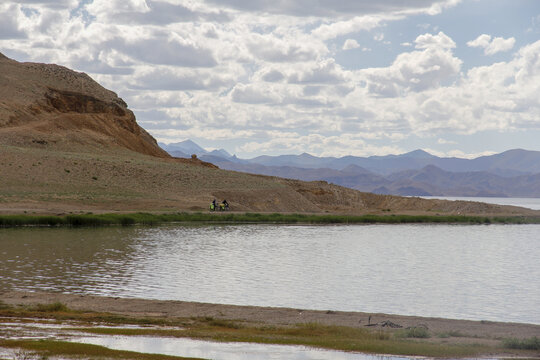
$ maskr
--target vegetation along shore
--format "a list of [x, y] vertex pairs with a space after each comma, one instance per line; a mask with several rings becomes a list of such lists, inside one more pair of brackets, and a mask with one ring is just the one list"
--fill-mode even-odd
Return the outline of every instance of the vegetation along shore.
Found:
[[[177, 301], [167, 301], [38, 292], [11, 292], [0, 293], [0, 317], [7, 318], [12, 321], [31, 318], [31, 322], [38, 322], [44, 319], [51, 319], [60, 324], [68, 322], [81, 334], [93, 334], [135, 336], [139, 335], [204, 339], [213, 341], [266, 343], [309, 346], [340, 350], [403, 355], [420, 355], [434, 357], [503, 357], [539, 358], [540, 342], [540, 325], [461, 320], [353, 312], [330, 311], [212, 304]], [[96, 351], [96, 347], [50, 340], [43, 341], [6, 339], [0, 341], [0, 348], [16, 347], [39, 352], [45, 355], [82, 355], [92, 358], [97, 355], [120, 358], [145, 358], [149, 357]], [[134, 328], [126, 325], [146, 325]]]
[[198, 213], [164, 213], [160, 214], [146, 213], [133, 213], [83, 214], [58, 216], [50, 215], [0, 215], [0, 227], [6, 228], [10, 227], [33, 226], [97, 226], [120, 225], [124, 226], [135, 225], [156, 225], [168, 223], [186, 223], [203, 224], [207, 223], [240, 224], [345, 224], [390, 224], [423, 223], [435, 224], [439, 223], [450, 224], [540, 224], [540, 217], [514, 216], [476, 216], [454, 215], [361, 215], [357, 216], [337, 215], [265, 213], [237, 213], [217, 214], [196, 212]]

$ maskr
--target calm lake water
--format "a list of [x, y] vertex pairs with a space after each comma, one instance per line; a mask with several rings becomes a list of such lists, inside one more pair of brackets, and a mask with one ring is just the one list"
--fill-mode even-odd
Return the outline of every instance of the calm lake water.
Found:
[[117, 227], [90, 229], [0, 229], [0, 289], [39, 290], [114, 296], [180, 300], [247, 305], [278, 306], [312, 309], [379, 312], [480, 320], [510, 321], [540, 324], [540, 225], [388, 225], [298, 226], [249, 225], [236, 226], [168, 226], [158, 227]]

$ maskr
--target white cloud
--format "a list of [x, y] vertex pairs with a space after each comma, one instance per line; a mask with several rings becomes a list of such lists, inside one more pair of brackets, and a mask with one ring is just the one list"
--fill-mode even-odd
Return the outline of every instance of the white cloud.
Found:
[[212, 72], [193, 69], [177, 69], [169, 67], [157, 67], [159, 68], [146, 69], [131, 77], [129, 83], [129, 87], [133, 89], [146, 90], [162, 90], [173, 91], [200, 90], [211, 91], [226, 86], [231, 86], [235, 83], [231, 79]]
[[442, 32], [439, 32], [436, 36], [428, 33], [418, 36], [415, 41], [415, 48], [420, 49], [428, 49], [432, 48], [443, 49], [452, 49], [456, 47], [455, 43], [452, 39]]
[[427, 148], [423, 150], [433, 155], [440, 157], [454, 157], [468, 159], [473, 159], [484, 156], [489, 156], [497, 153], [493, 151], [486, 151], [471, 153], [467, 153], [461, 150], [456, 149], [448, 151], [440, 151], [433, 149]]
[[200, 11], [188, 3], [173, 3], [161, 0], [94, 0], [84, 8], [101, 22], [110, 22], [124, 24], [136, 24], [157, 25], [162, 26], [173, 23], [197, 21], [210, 21], [225, 22], [229, 20], [229, 16], [225, 12], [217, 10], [207, 9], [207, 11]]
[[366, 16], [358, 16], [351, 19], [340, 21], [333, 21], [329, 23], [324, 23], [312, 31], [312, 35], [323, 40], [327, 40], [335, 38], [339, 36], [362, 31], [369, 31], [380, 26], [384, 20], [396, 19], [398, 17], [391, 15], [379, 16], [371, 15]]
[[302, 41], [303, 39], [299, 39], [292, 36], [289, 38], [281, 38], [273, 34], [263, 35], [251, 33], [247, 41], [247, 47], [253, 55], [263, 61], [276, 62], [298, 62], [314, 60], [328, 52], [326, 46], [319, 42], [309, 39], [305, 39], [306, 41]]
[[410, 0], [406, 2], [399, 0], [376, 1], [368, 0], [343, 1], [327, 0], [312, 0], [278, 1], [256, 0], [247, 1], [241, 0], [209, 0], [207, 1], [219, 6], [225, 6], [244, 11], [287, 15], [304, 17], [309, 16], [330, 17], [381, 13], [404, 12], [424, 13], [435, 14], [440, 12], [443, 8], [454, 5], [460, 1], [453, 0]]
[[357, 41], [353, 39], [347, 39], [344, 43], [343, 47], [341, 48], [344, 50], [349, 50], [361, 47]]
[[12, 39], [23, 38], [27, 37], [27, 36], [24, 30], [20, 29], [19, 20], [23, 15], [20, 9], [20, 6], [13, 4], [0, 4], [0, 39]]
[[153, 64], [171, 65], [193, 67], [212, 67], [218, 65], [211, 50], [205, 47], [177, 37], [156, 34], [134, 40], [127, 40], [123, 38], [117, 37], [109, 41], [103, 45], [129, 55], [133, 59]]
[[236, 102], [240, 103], [255, 104], [267, 104], [278, 103], [281, 101], [280, 97], [276, 95], [270, 87], [264, 88], [260, 84], [254, 85], [246, 85], [241, 83], [236, 85], [231, 93], [231, 99]]
[[390, 67], [361, 70], [360, 74], [366, 78], [368, 93], [382, 97], [395, 97], [404, 95], [410, 91], [423, 91], [432, 88], [440, 87], [441, 83], [459, 74], [462, 61], [453, 55], [451, 50], [456, 44], [447, 36], [441, 32], [435, 36], [430, 34], [420, 35], [416, 40], [416, 47], [423, 50], [400, 54]]
[[451, 144], [457, 144], [457, 142], [449, 140], [443, 139], [444, 138], [439, 138], [437, 141], [438, 144], [444, 144], [442, 145]]
[[503, 52], [511, 50], [514, 46], [515, 42], [515, 38], [511, 37], [507, 39], [501, 37], [497, 37], [493, 38], [489, 35], [483, 33], [474, 40], [467, 42], [468, 47], [478, 47], [483, 48], [486, 55], [493, 55], [499, 52]]
[[332, 58], [306, 66], [305, 64], [287, 78], [289, 83], [304, 84], [335, 84], [345, 82], [345, 74]]
[[[399, 153], [402, 145], [412, 135], [445, 140], [448, 133], [470, 134], [481, 131], [539, 128], [540, 42], [522, 46], [510, 61], [470, 68], [464, 73], [462, 61], [455, 53], [456, 44], [446, 33], [435, 31], [436, 23], [427, 27], [432, 30], [415, 38], [392, 36], [393, 43], [403, 45], [384, 46], [385, 50], [398, 51], [392, 60], [383, 59], [378, 67], [360, 68], [349, 65], [358, 59], [359, 67], [365, 59], [378, 61], [381, 44], [374, 44], [372, 53], [339, 50], [358, 49], [369, 51], [358, 38], [371, 42], [374, 34], [382, 34], [388, 24], [416, 14], [435, 14], [460, 1], [415, 0], [408, 2], [393, 0], [383, 2], [312, 0], [308, 12], [297, 14], [308, 1], [284, 2], [225, 0], [206, 1], [178, 0], [114, 1], [96, 0], [83, 5], [74, 0], [26, 0], [16, 2], [6, 0], [0, 6], [0, 51], [28, 60], [57, 63], [85, 72], [123, 97], [152, 134], [168, 141], [189, 138], [235, 139], [241, 152], [308, 152], [318, 155], [372, 154]], [[487, 35], [472, 41], [489, 53], [509, 47], [511, 39], [492, 38]], [[415, 34], [419, 29], [412, 25]]]

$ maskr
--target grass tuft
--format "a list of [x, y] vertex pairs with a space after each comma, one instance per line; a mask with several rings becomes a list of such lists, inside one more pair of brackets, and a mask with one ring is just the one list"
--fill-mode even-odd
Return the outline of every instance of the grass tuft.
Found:
[[521, 339], [511, 338], [503, 340], [503, 346], [506, 348], [512, 349], [535, 350], [540, 350], [540, 338], [538, 338], [537, 336], [525, 339]]
[[55, 303], [47, 304], [37, 304], [34, 308], [33, 306], [32, 310], [40, 312], [69, 312], [69, 311], [68, 307], [64, 304], [60, 302], [53, 302]]

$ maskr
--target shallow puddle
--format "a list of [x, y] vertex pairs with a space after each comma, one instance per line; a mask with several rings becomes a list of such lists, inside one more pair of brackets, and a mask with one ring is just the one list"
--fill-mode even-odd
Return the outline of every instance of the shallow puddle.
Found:
[[[184, 338], [158, 337], [152, 336], [123, 336], [93, 335], [81, 336], [80, 332], [74, 330], [74, 328], [83, 326], [75, 322], [70, 322], [61, 324], [44, 322], [28, 322], [29, 318], [22, 321], [8, 320], [4, 322], [0, 321], [0, 338], [9, 339], [53, 339], [104, 346], [111, 349], [178, 356], [220, 360], [273, 360], [281, 359], [304, 360], [395, 360], [427, 359], [420, 357], [413, 357], [382, 355], [374, 355], [355, 352], [347, 352], [327, 350], [301, 346], [243, 343], [215, 342]], [[140, 326], [120, 326], [114, 328], [140, 328]], [[0, 348], [0, 358], [5, 355]], [[105, 327], [96, 323], [94, 327]], [[497, 360], [486, 358], [482, 360]]]
[[[276, 345], [266, 344], [214, 342], [182, 338], [151, 337], [143, 336], [91, 336], [72, 339], [71, 341], [104, 346], [116, 350], [126, 350], [144, 353], [149, 353], [219, 360], [276, 360], [281, 359], [304, 360], [396, 360], [427, 359], [422, 357], [411, 357], [384, 355], [375, 355], [353, 352], [347, 352], [319, 349], [302, 346]], [[482, 359], [486, 360], [496, 360], [494, 359]]]

